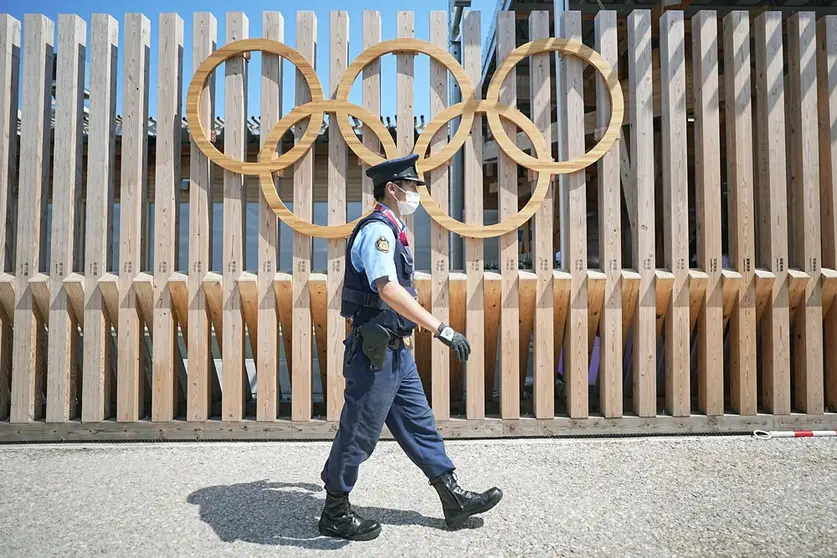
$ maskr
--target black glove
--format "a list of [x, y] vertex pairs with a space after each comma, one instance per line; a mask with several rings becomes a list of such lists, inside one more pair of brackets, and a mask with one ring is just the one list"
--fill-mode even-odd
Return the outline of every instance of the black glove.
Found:
[[471, 350], [468, 340], [460, 333], [456, 332], [446, 324], [441, 323], [435, 337], [441, 340], [446, 345], [450, 347], [459, 361], [467, 361]]

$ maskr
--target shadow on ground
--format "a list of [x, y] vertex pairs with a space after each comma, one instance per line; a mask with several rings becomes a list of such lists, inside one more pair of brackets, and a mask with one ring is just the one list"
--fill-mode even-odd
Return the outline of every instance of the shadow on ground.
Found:
[[[324, 502], [323, 487], [309, 483], [294, 483], [270, 482], [266, 481], [214, 486], [200, 489], [189, 495], [187, 502], [199, 506], [200, 519], [210, 525], [221, 540], [225, 542], [241, 541], [265, 545], [294, 546], [305, 549], [334, 550], [344, 547], [350, 541], [320, 536], [317, 526]], [[414, 511], [385, 508], [359, 506], [353, 502], [354, 509], [361, 515], [380, 522], [386, 530], [387, 525], [405, 526], [414, 525], [446, 531], [440, 503], [438, 517], [428, 517]], [[483, 525], [482, 518], [472, 517], [463, 528], [475, 528]]]

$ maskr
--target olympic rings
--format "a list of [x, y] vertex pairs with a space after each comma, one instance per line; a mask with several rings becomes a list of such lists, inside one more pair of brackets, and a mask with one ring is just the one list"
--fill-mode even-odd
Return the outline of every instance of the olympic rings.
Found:
[[[383, 161], [384, 157], [368, 149], [356, 136], [349, 122], [350, 114], [360, 119], [365, 127], [377, 136], [388, 159], [398, 155], [395, 143], [377, 116], [347, 100], [353, 83], [364, 68], [385, 54], [402, 52], [425, 53], [450, 71], [461, 88], [463, 101], [438, 113], [419, 136], [413, 152], [420, 156], [415, 166], [420, 175], [446, 164], [467, 140], [476, 113], [486, 113], [489, 126], [500, 148], [519, 165], [539, 173], [536, 186], [527, 204], [516, 214], [500, 223], [486, 226], [465, 224], [452, 218], [436, 204], [425, 185], [418, 186], [421, 201], [431, 218], [450, 231], [470, 238], [488, 238], [505, 234], [521, 226], [536, 213], [547, 194], [551, 175], [576, 172], [597, 161], [608, 151], [618, 138], [624, 114], [623, 94], [615, 72], [597, 52], [577, 41], [553, 38], [533, 41], [512, 50], [489, 84], [485, 101], [478, 100], [470, 80], [461, 65], [445, 50], [428, 42], [414, 39], [395, 39], [378, 43], [362, 52], [344, 72], [333, 99], [326, 99], [314, 69], [304, 56], [289, 46], [267, 39], [245, 39], [233, 42], [217, 50], [199, 66], [190, 84], [186, 105], [186, 113], [194, 142], [209, 159], [220, 167], [242, 174], [257, 175], [267, 203], [280, 219], [296, 231], [310, 236], [335, 239], [348, 237], [356, 225], [371, 209], [352, 222], [335, 226], [316, 225], [292, 213], [278, 196], [272, 174], [298, 162], [314, 145], [324, 113], [330, 113], [347, 145], [363, 163], [372, 166]], [[606, 132], [591, 151], [573, 160], [556, 162], [552, 160], [550, 147], [534, 123], [516, 109], [499, 103], [499, 90], [511, 69], [524, 57], [555, 51], [564, 52], [592, 65], [607, 83], [611, 104], [611, 118]], [[223, 62], [237, 55], [255, 50], [278, 55], [294, 63], [309, 86], [311, 102], [296, 107], [273, 126], [265, 140], [257, 162], [236, 161], [217, 150], [207, 138], [199, 114], [203, 91], [211, 73]], [[459, 129], [444, 148], [426, 156], [431, 139], [448, 121], [461, 116]], [[537, 157], [523, 153], [508, 136], [501, 123], [501, 117], [513, 123], [528, 136]], [[306, 119], [310, 122], [303, 136], [287, 153], [277, 156], [276, 150], [281, 137], [293, 126]]]

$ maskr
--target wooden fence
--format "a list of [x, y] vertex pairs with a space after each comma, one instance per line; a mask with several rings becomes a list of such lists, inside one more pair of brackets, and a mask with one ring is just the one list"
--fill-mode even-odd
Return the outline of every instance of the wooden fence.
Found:
[[[426, 332], [416, 333], [415, 355], [439, 428], [450, 437], [669, 432], [733, 432], [763, 429], [837, 427], [837, 57], [837, 17], [802, 12], [784, 20], [779, 12], [684, 15], [670, 10], [654, 22], [650, 11], [636, 10], [625, 21], [609, 10], [595, 15], [593, 37], [584, 37], [581, 13], [567, 11], [552, 30], [549, 12], [530, 13], [528, 41], [556, 36], [589, 43], [613, 71], [625, 100], [620, 139], [589, 167], [551, 177], [531, 220], [533, 267], [522, 270], [517, 229], [499, 236], [500, 272], [484, 270], [484, 238], [465, 238], [465, 269], [451, 269], [448, 228], [430, 221], [430, 269], [416, 274], [421, 304], [468, 337], [475, 351], [464, 366]], [[55, 23], [42, 15], [0, 16], [0, 214], [7, 216], [0, 238], [0, 441], [41, 440], [280, 438], [328, 439], [334, 434], [342, 403], [345, 321], [339, 314], [346, 239], [328, 238], [328, 270], [312, 269], [312, 236], [293, 231], [291, 270], [279, 270], [279, 222], [263, 191], [258, 190], [257, 261], [245, 261], [246, 204], [254, 177], [216, 166], [185, 130], [185, 59], [196, 69], [217, 47], [249, 37], [249, 19], [241, 12], [226, 13], [222, 38], [215, 15], [201, 12], [188, 21], [170, 12], [153, 22], [142, 14], [94, 15], [89, 23], [66, 13]], [[496, 181], [499, 221], [507, 220], [536, 195], [535, 183], [547, 167], [537, 147], [557, 145], [557, 161], [568, 161], [588, 152], [623, 106], [612, 107], [607, 83], [572, 54], [543, 51], [528, 55], [529, 99], [518, 99], [514, 68], [495, 91], [504, 106], [525, 102], [539, 138], [519, 134], [512, 120], [501, 122], [507, 136], [532, 148], [529, 160], [500, 148], [492, 178], [486, 175], [483, 158], [488, 142], [502, 143], [478, 113], [463, 146], [465, 223], [482, 226], [488, 181]], [[209, 139], [234, 161], [246, 157], [248, 111], [260, 113], [262, 146], [284, 114], [281, 57], [264, 53], [260, 69], [261, 107], [246, 106], [249, 56], [232, 56], [209, 81], [197, 110], [203, 123], [215, 121], [215, 88], [223, 70], [223, 136]], [[346, 223], [347, 177], [363, 162], [330, 119], [325, 157], [310, 149], [274, 180], [296, 216], [311, 222], [315, 191], [326, 197], [330, 227]], [[447, 109], [450, 84], [445, 66], [433, 58], [427, 75], [416, 75], [414, 50], [395, 52], [398, 121], [395, 142], [398, 155], [414, 150], [414, 85], [429, 82], [431, 119]], [[295, 13], [295, 50], [313, 66], [317, 49], [328, 48], [329, 100], [350, 64], [348, 15], [334, 11], [325, 27], [309, 11]], [[478, 99], [490, 97], [481, 76], [480, 13], [471, 11], [462, 18], [462, 71]], [[414, 38], [414, 13], [399, 11], [397, 21], [383, 22], [377, 12], [363, 12], [362, 49], [382, 43], [382, 25], [395, 26], [400, 39]], [[381, 106], [381, 63], [372, 59], [359, 76], [363, 108], [377, 117]], [[517, 47], [514, 12], [497, 15], [497, 68]], [[426, 174], [434, 203], [447, 209], [451, 168], [444, 164]], [[448, 50], [447, 12], [429, 13], [429, 44]], [[283, 43], [286, 23], [280, 12], [262, 13], [262, 37]], [[431, 138], [418, 137], [431, 155], [455, 140], [444, 126]], [[295, 106], [313, 99], [306, 72], [295, 72]], [[222, 262], [211, 262], [210, 239], [216, 227], [223, 227]], [[352, 139], [378, 154], [380, 135], [360, 133]], [[301, 120], [291, 132], [298, 142], [320, 123]], [[188, 267], [178, 268], [180, 236], [188, 233]], [[156, 90], [156, 133], [149, 137], [149, 96]], [[358, 200], [371, 206], [372, 184], [362, 175]], [[213, 220], [213, 199], [223, 199], [222, 223]], [[119, 67], [121, 71], [121, 117], [116, 118]], [[598, 232], [588, 228], [588, 215], [596, 215]], [[181, 205], [188, 208], [188, 229], [181, 219]], [[593, 250], [600, 269], [587, 267]], [[315, 188], [318, 172], [328, 180]]]

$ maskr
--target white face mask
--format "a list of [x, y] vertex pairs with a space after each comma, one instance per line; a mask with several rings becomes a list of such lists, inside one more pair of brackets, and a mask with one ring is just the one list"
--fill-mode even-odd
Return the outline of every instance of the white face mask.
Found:
[[407, 192], [396, 186], [400, 190], [405, 193], [406, 197], [405, 201], [396, 200], [398, 205], [399, 210], [402, 215], [409, 215], [414, 213], [420, 204], [420, 195], [416, 192]]

